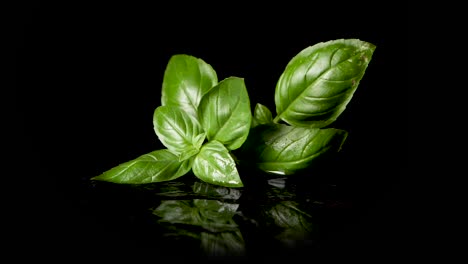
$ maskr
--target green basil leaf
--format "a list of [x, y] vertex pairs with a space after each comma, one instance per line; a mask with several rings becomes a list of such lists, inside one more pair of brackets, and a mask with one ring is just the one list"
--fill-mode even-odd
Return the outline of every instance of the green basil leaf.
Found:
[[195, 136], [193, 140], [194, 146], [196, 146], [197, 150], [199, 150], [199, 149], [203, 144], [203, 143], [206, 138], [206, 133], [204, 132], [200, 134], [196, 136]]
[[155, 109], [153, 121], [154, 129], [160, 141], [172, 152], [177, 155], [180, 155], [180, 160], [184, 160], [198, 153], [198, 152], [205, 138], [205, 134], [199, 122], [192, 116], [181, 110], [180, 108], [172, 106], [160, 106]]
[[212, 67], [202, 60], [195, 57], [183, 54], [179, 54], [171, 57], [166, 68], [163, 79], [162, 91], [162, 95], [161, 99], [162, 105], [175, 106], [180, 108], [195, 117], [197, 117], [197, 109], [200, 101], [204, 94], [208, 92], [218, 81], [216, 73]]
[[231, 77], [222, 81], [208, 92], [201, 100], [198, 111], [202, 126], [206, 132], [208, 140], [217, 140], [226, 146], [229, 150], [233, 150], [239, 148], [247, 138], [249, 131], [252, 117], [249, 98], [243, 78]]
[[282, 120], [291, 125], [299, 126], [324, 127], [332, 123], [345, 110], [346, 106], [351, 99], [361, 80], [376, 48], [373, 44], [355, 39], [340, 39], [331, 41], [319, 43], [305, 49], [295, 56], [288, 64], [285, 70], [280, 77], [275, 90], [275, 100], [277, 116], [275, 122]]
[[231, 156], [228, 149], [221, 143], [217, 141], [210, 141], [205, 144], [195, 158], [192, 168], [193, 173], [200, 179], [206, 182], [217, 185], [228, 187], [243, 187], [243, 184], [238, 173], [235, 162]]
[[304, 127], [296, 127], [280, 124], [268, 126], [258, 126], [252, 130], [248, 139], [242, 149], [244, 157], [253, 161], [257, 167], [266, 172], [276, 174], [285, 175], [292, 174], [301, 169], [307, 168], [316, 159], [324, 154], [334, 151], [339, 151], [347, 136], [347, 131], [332, 128], [324, 129]]
[[254, 111], [254, 115], [253, 115], [251, 128], [255, 127], [259, 125], [269, 124], [273, 123], [273, 120], [271, 111], [265, 106], [259, 103], [256, 104]]
[[178, 155], [178, 160], [180, 161], [184, 161], [196, 155], [199, 151], [199, 150], [195, 148], [191, 148], [189, 149], [184, 151], [179, 154]]
[[184, 162], [179, 162], [176, 155], [165, 149], [157, 150], [147, 154], [145, 154], [133, 160], [121, 164], [91, 179], [116, 183], [133, 184], [138, 184], [160, 182], [176, 179], [190, 171], [192, 165], [193, 159], [182, 161]]

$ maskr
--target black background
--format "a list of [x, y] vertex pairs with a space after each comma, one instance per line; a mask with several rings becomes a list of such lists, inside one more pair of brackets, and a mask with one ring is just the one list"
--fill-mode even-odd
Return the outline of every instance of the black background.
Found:
[[124, 239], [110, 229], [103, 229], [92, 214], [84, 213], [81, 199], [82, 182], [122, 162], [162, 147], [153, 131], [152, 122], [153, 111], [159, 105], [163, 72], [171, 55], [182, 53], [202, 58], [216, 70], [219, 80], [232, 76], [244, 77], [253, 107], [257, 101], [274, 109], [274, 90], [276, 82], [290, 59], [304, 48], [319, 42], [342, 38], [357, 38], [378, 46], [357, 91], [345, 111], [331, 127], [348, 130], [349, 135], [334, 171], [339, 181], [353, 185], [355, 199], [365, 202], [356, 219], [342, 231], [331, 234], [327, 246], [330, 252], [379, 252], [381, 257], [398, 254], [411, 238], [407, 182], [407, 71], [408, 45], [406, 7], [379, 3], [369, 7], [351, 3], [323, 5], [288, 1], [264, 4], [235, 2], [209, 5], [192, 3], [151, 4], [120, 3], [66, 4], [34, 2], [20, 7], [17, 17], [16, 52], [16, 101], [20, 124], [19, 155], [28, 161], [17, 166], [24, 185], [32, 187], [21, 210], [25, 215], [19, 222], [21, 234], [17, 240], [18, 246], [45, 247], [55, 250], [41, 252], [46, 255], [58, 249], [80, 255], [101, 248], [126, 249], [131, 252], [133, 241]]

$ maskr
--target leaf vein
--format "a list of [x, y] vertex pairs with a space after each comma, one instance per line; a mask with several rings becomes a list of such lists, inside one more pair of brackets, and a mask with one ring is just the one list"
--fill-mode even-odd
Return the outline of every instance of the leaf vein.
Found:
[[[324, 75], [342, 63], [343, 63], [347, 60], [343, 60], [337, 64], [333, 68], [329, 68], [321, 73], [320, 74], [317, 78], [316, 78], [295, 98], [289, 104], [281, 113], [277, 113], [279, 117], [283, 115], [286, 111], [296, 103], [303, 95], [305, 93], [312, 87], [316, 84], [317, 80], [318, 80]], [[350, 57], [357, 57], [361, 55], [361, 53], [363, 53], [366, 51], [361, 51]], [[350, 58], [346, 59], [349, 60]]]

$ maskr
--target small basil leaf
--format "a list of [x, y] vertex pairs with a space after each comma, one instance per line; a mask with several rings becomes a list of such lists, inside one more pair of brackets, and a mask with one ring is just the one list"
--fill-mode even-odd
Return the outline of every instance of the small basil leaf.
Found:
[[160, 141], [172, 152], [177, 155], [182, 154], [181, 160], [191, 157], [197, 153], [205, 137], [205, 135], [201, 126], [197, 120], [192, 116], [186, 113], [179, 108], [172, 106], [160, 106], [155, 109], [153, 121], [154, 129]]
[[200, 179], [206, 182], [217, 185], [228, 187], [242, 187], [243, 185], [237, 170], [236, 165], [227, 148], [221, 143], [217, 141], [210, 141], [203, 146], [195, 158], [192, 168], [193, 173]]
[[195, 57], [183, 54], [179, 54], [171, 57], [165, 71], [163, 80], [161, 101], [163, 105], [175, 106], [180, 108], [195, 117], [197, 117], [197, 109], [202, 96], [212, 88], [218, 82], [216, 73], [213, 68], [202, 60]]
[[184, 151], [179, 154], [178, 155], [178, 160], [180, 161], [184, 161], [196, 155], [199, 151], [200, 150], [195, 148], [191, 148], [189, 149]]
[[203, 144], [203, 143], [206, 138], [206, 133], [205, 132], [198, 135], [194, 138], [194, 145], [197, 149], [201, 149], [200, 148]]
[[254, 111], [254, 115], [253, 115], [251, 128], [255, 127], [259, 125], [266, 124], [271, 124], [273, 121], [272, 114], [270, 110], [265, 106], [259, 103], [256, 104]]
[[117, 183], [132, 184], [138, 184], [159, 182], [172, 180], [184, 175], [185, 174], [190, 171], [193, 159], [182, 161], [184, 162], [179, 162], [176, 155], [165, 149], [157, 150], [147, 154], [145, 154], [133, 160], [121, 164], [105, 172], [98, 176], [92, 178], [92, 180], [97, 180]]
[[266, 172], [284, 175], [292, 174], [299, 170], [310, 166], [313, 161], [324, 154], [334, 151], [339, 151], [347, 136], [347, 131], [332, 128], [324, 129], [301, 127], [294, 127], [281, 124], [267, 126], [259, 126], [252, 130], [248, 139], [243, 146], [243, 150], [244, 157], [253, 161], [257, 167]]
[[340, 39], [331, 41], [319, 43], [305, 49], [295, 56], [288, 64], [285, 70], [280, 77], [275, 90], [275, 100], [277, 116], [275, 122], [282, 120], [291, 125], [299, 126], [324, 127], [332, 123], [345, 110], [346, 106], [351, 99], [361, 80], [376, 48], [373, 44], [355, 39]]
[[201, 100], [198, 111], [202, 126], [206, 132], [209, 141], [216, 140], [225, 145], [229, 150], [233, 150], [239, 148], [247, 138], [249, 131], [252, 118], [249, 99], [243, 78], [231, 77], [222, 81], [208, 92]]
[[206, 137], [206, 133], [201, 133], [193, 138], [193, 148], [190, 148], [187, 150], [182, 151], [179, 156], [179, 161], [183, 161], [189, 158], [190, 158], [198, 153]]

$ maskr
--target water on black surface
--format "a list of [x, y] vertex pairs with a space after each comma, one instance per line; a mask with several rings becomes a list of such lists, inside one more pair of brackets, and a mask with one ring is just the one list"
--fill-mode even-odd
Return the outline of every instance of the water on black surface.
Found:
[[85, 237], [84, 248], [91, 250], [105, 248], [112, 251], [143, 252], [147, 254], [153, 253], [159, 256], [212, 257], [297, 256], [321, 251], [330, 239], [329, 235], [342, 229], [350, 220], [355, 209], [347, 190], [338, 185], [329, 183], [304, 181], [303, 177], [281, 177], [268, 175], [257, 172], [251, 179], [244, 181], [246, 188], [231, 188], [212, 185], [199, 180], [192, 174], [168, 182], [140, 185], [123, 185], [85, 180], [82, 182], [76, 215], [81, 219], [76, 222], [76, 229], [80, 231], [79, 237]]

